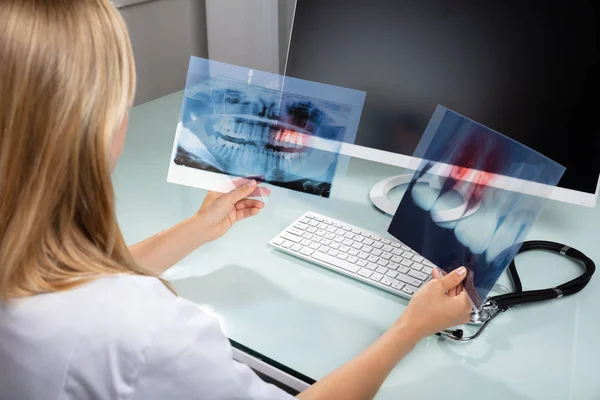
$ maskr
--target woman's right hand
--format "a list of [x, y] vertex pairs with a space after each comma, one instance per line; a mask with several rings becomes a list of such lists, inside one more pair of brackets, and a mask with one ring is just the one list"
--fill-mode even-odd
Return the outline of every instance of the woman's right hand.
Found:
[[410, 302], [397, 323], [409, 329], [421, 338], [431, 335], [448, 328], [468, 322], [472, 306], [466, 292], [459, 286], [466, 276], [466, 271], [465, 267], [461, 267], [442, 277], [434, 268], [433, 278], [414, 294]]

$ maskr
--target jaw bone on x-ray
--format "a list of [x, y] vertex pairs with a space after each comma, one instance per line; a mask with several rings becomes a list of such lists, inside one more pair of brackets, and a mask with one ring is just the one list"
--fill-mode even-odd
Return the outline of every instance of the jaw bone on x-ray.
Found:
[[[501, 274], [514, 258], [533, 223], [539, 215], [547, 198], [564, 173], [564, 167], [519, 143], [441, 106], [438, 106], [415, 153], [415, 173], [388, 229], [389, 233], [447, 272], [464, 265], [468, 271], [464, 286], [474, 306], [479, 308]], [[437, 185], [425, 184], [434, 181]]]
[[337, 164], [340, 142], [353, 141], [364, 102], [364, 92], [357, 91], [309, 82], [192, 57], [173, 152], [168, 181], [212, 190], [227, 191], [218, 185], [223, 179], [223, 174], [244, 177], [253, 177], [280, 186], [329, 198], [330, 189]]

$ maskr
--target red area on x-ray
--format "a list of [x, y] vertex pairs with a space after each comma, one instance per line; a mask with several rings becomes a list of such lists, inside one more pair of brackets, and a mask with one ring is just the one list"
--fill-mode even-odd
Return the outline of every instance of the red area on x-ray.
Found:
[[305, 140], [303, 134], [296, 132], [295, 131], [286, 129], [281, 131], [280, 138], [279, 140], [283, 142], [295, 144], [300, 146], [304, 146], [304, 142]]

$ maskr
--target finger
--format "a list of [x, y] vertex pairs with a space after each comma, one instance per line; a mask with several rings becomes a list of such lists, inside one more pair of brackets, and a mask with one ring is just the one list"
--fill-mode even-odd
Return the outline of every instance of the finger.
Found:
[[240, 210], [236, 211], [236, 216], [237, 222], [255, 215], [261, 210], [257, 208], [247, 208]]
[[262, 201], [251, 199], [244, 199], [235, 204], [236, 210], [241, 210], [247, 208], [259, 208], [259, 209], [264, 207], [264, 203]]
[[451, 297], [453, 297], [457, 295], [457, 287], [455, 287], [453, 288], [448, 290], [448, 295]]
[[241, 200], [247, 197], [255, 191], [257, 187], [257, 182], [254, 180], [252, 180], [247, 182], [247, 183], [224, 195], [220, 198], [226, 199], [229, 204], [235, 204]]
[[265, 187], [258, 187], [247, 197], [265, 197], [270, 195], [271, 193], [270, 189], [269, 189]]
[[438, 268], [433, 268], [432, 271], [432, 278], [435, 279], [441, 279], [442, 277], [442, 276]]
[[466, 267], [461, 267], [456, 269], [450, 273], [445, 276], [441, 278], [441, 281], [445, 290], [448, 291], [454, 288], [463, 281], [466, 276]]

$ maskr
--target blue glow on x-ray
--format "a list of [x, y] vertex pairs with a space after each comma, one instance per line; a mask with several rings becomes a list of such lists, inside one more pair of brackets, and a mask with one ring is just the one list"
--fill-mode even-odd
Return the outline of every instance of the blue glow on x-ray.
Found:
[[188, 74], [178, 129], [178, 147], [174, 161], [180, 165], [237, 176], [253, 176], [274, 184], [327, 197], [336, 168], [340, 142], [354, 142], [365, 96], [364, 92], [290, 78], [255, 70], [192, 57]]
[[[447, 272], [464, 265], [468, 270], [465, 287], [475, 306], [479, 307], [501, 274], [508, 266], [517, 253], [532, 225], [539, 215], [549, 194], [558, 183], [565, 171], [564, 167], [529, 148], [480, 124], [443, 107], [438, 106], [414, 155], [419, 164], [389, 228], [391, 234]], [[461, 205], [465, 203], [463, 217], [445, 221], [433, 218], [432, 215]], [[438, 189], [422, 183], [429, 180], [434, 170], [438, 173], [443, 171]], [[524, 189], [537, 183], [535, 195], [523, 193]], [[477, 210], [467, 217], [469, 210]], [[441, 164], [446, 167], [436, 169]]]

